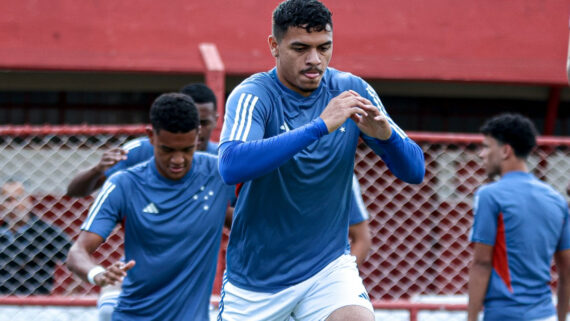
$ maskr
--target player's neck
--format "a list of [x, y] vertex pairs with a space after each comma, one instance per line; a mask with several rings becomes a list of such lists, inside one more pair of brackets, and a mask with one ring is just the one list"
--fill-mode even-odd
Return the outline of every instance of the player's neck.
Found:
[[516, 158], [505, 160], [503, 163], [501, 167], [501, 176], [502, 176], [510, 172], [528, 172], [528, 168], [526, 164], [525, 160], [518, 158], [514, 157]]

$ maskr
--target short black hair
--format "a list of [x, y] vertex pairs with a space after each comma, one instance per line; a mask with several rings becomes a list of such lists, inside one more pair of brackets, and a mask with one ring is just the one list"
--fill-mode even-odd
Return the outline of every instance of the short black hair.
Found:
[[193, 83], [184, 86], [180, 90], [181, 93], [188, 95], [193, 99], [195, 103], [213, 103], [214, 107], [214, 112], [217, 107], [217, 100], [215, 95], [213, 91], [206, 85], [202, 83]]
[[512, 147], [516, 156], [520, 158], [526, 158], [532, 151], [536, 144], [537, 131], [533, 123], [527, 118], [519, 114], [513, 113], [505, 113], [496, 116], [486, 121], [483, 125], [480, 130], [482, 134], [492, 137], [502, 144], [507, 144]]
[[332, 14], [327, 7], [319, 1], [315, 0], [286, 0], [279, 4], [273, 13], [273, 25], [272, 29], [273, 35], [279, 43], [287, 31], [289, 27], [298, 27], [305, 28], [308, 33], [314, 31], [319, 32], [325, 30], [329, 24], [332, 31]]
[[180, 93], [165, 93], [156, 98], [152, 104], [150, 111], [150, 121], [154, 130], [158, 133], [160, 130], [164, 130], [174, 133], [185, 133], [199, 128], [199, 114], [193, 100], [190, 96]]

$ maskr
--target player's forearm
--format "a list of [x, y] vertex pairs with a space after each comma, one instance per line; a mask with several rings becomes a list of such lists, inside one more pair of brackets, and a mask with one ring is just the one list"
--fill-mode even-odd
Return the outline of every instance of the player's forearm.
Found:
[[95, 166], [95, 167], [89, 169], [76, 175], [68, 185], [66, 195], [73, 197], [82, 197], [90, 195], [94, 191], [101, 186], [105, 178], [104, 171], [100, 170]]
[[358, 266], [361, 266], [368, 255], [370, 247], [370, 241], [364, 240], [360, 240], [352, 242], [351, 247], [351, 254], [356, 257], [356, 262]]
[[559, 277], [557, 289], [557, 310], [558, 320], [562, 321], [566, 320], [566, 316], [568, 312], [569, 303], [570, 297], [570, 268], [566, 259], [562, 256], [568, 254], [567, 251], [555, 253], [555, 258], [556, 266], [558, 271]]
[[565, 321], [568, 311], [568, 306], [569, 306], [568, 302], [570, 298], [570, 294], [569, 283], [567, 279], [563, 280], [562, 281], [562, 277], [559, 281], [557, 295], [557, 313], [559, 321]]
[[479, 313], [483, 305], [484, 299], [491, 273], [492, 267], [490, 262], [474, 262], [471, 267], [469, 277], [468, 292], [469, 296], [468, 309], [468, 321], [476, 321]]
[[220, 174], [225, 183], [230, 185], [251, 180], [266, 174], [276, 169], [299, 152], [321, 137], [328, 133], [326, 126], [320, 117], [310, 123], [304, 126], [270, 138], [247, 142], [239, 142], [235, 141], [225, 143], [220, 146], [219, 168]]
[[403, 138], [394, 130], [391, 136], [387, 141], [381, 141], [377, 139], [363, 135], [363, 139], [372, 150], [383, 159], [392, 173], [404, 181], [414, 184], [418, 184], [422, 182], [425, 174], [425, 165], [423, 152], [419, 146], [409, 138]]
[[69, 270], [88, 283], [87, 276], [88, 272], [96, 265], [91, 256], [86, 249], [81, 248], [76, 242], [70, 249], [67, 257], [66, 264]]

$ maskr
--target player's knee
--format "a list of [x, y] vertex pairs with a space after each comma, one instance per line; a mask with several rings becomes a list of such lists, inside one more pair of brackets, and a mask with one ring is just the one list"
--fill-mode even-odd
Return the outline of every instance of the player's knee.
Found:
[[327, 317], [325, 321], [341, 321], [339, 320], [348, 321], [374, 321], [374, 314], [368, 309], [364, 307], [355, 305], [351, 305], [349, 306], [345, 306], [336, 310]]
[[99, 307], [98, 317], [99, 316], [98, 320], [101, 321], [111, 321], [112, 316], [114, 309], [114, 305], [110, 304], [104, 304]]

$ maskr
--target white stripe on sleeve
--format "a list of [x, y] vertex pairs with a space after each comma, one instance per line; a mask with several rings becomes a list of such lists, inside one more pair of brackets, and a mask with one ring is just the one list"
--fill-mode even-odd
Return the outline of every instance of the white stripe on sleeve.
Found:
[[242, 141], [246, 141], [251, 127], [252, 121], [252, 116], [254, 108], [258, 100], [258, 96], [254, 96], [254, 98], [249, 108], [248, 115], [247, 124], [246, 128], [242, 137]]
[[104, 202], [107, 198], [110, 193], [115, 189], [116, 185], [110, 182], [106, 182], [103, 187], [101, 191], [98, 195], [89, 212], [87, 219], [81, 227], [81, 229], [88, 230], [93, 222], [101, 207]]
[[239, 124], [239, 115], [242, 107], [242, 103], [245, 96], [245, 93], [242, 93], [239, 98], [237, 107], [231, 132], [229, 140], [235, 140], [235, 136], [236, 130]]
[[240, 120], [240, 124], [238, 130], [236, 134], [236, 140], [242, 140], [241, 138], [242, 134], [246, 121], [246, 117], [248, 109], [249, 104], [252, 97], [252, 95], [248, 94], [242, 107]]
[[403, 130], [389, 117], [377, 94], [369, 84], [367, 84], [366, 89], [369, 94], [373, 99], [374, 103], [378, 108], [382, 114], [386, 117], [393, 130], [404, 140], [407, 136]]

